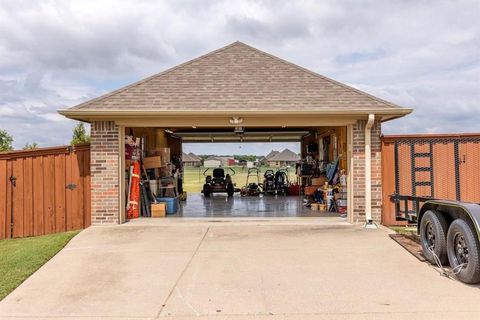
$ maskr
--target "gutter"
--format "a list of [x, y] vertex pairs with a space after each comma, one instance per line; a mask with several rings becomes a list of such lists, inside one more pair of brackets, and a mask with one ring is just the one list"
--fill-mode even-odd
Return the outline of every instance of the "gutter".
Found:
[[288, 110], [238, 110], [229, 109], [207, 110], [158, 110], [134, 109], [130, 110], [100, 109], [93, 110], [71, 109], [63, 109], [56, 111], [60, 114], [69, 117], [84, 117], [93, 119], [99, 117], [150, 117], [155, 116], [159, 117], [168, 116], [183, 116], [187, 115], [204, 116], [231, 116], [232, 114], [240, 116], [249, 115], [270, 115], [274, 114], [281, 115], [315, 115], [329, 115], [333, 116], [344, 115], [366, 115], [374, 113], [378, 115], [393, 116], [403, 116], [412, 112], [412, 109], [404, 108], [393, 108], [389, 109], [381, 108], [356, 108], [340, 110], [337, 108], [323, 108], [322, 110], [305, 108], [300, 109], [296, 108]]
[[371, 129], [373, 126], [375, 118], [375, 114], [369, 114], [367, 122], [365, 128], [365, 157], [364, 155], [365, 163], [365, 220], [366, 218], [365, 224], [365, 228], [377, 228], [373, 221], [372, 217], [371, 204]]

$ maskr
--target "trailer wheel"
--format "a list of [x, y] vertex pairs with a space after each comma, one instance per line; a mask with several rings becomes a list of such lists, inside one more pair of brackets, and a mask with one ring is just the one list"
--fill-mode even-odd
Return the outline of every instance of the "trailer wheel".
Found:
[[447, 252], [449, 261], [453, 271], [459, 271], [456, 275], [459, 280], [465, 283], [472, 284], [480, 283], [480, 246], [479, 241], [472, 226], [463, 219], [457, 219], [452, 222], [448, 231], [447, 240]]
[[432, 263], [436, 263], [434, 255], [430, 250], [432, 250], [439, 259], [442, 264], [447, 262], [447, 244], [446, 240], [447, 230], [447, 224], [445, 219], [442, 215], [431, 210], [425, 212], [420, 224], [420, 239], [423, 253], [426, 259]]

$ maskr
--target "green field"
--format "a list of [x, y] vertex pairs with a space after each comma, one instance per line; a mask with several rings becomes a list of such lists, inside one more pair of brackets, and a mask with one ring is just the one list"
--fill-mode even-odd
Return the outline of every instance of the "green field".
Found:
[[14, 239], [0, 240], [0, 300], [1, 300], [23, 282], [27, 278], [49, 260], [69, 242], [80, 231], [70, 231], [72, 232], [59, 233], [42, 236]]
[[[190, 193], [196, 193], [201, 192], [201, 190], [205, 181], [205, 177], [202, 173], [208, 168], [200, 167], [184, 167], [184, 184], [183, 186], [184, 190]], [[232, 179], [238, 188], [244, 187], [246, 183], [247, 173], [248, 169], [240, 167], [230, 167], [235, 171], [235, 175], [232, 176]], [[289, 168], [289, 176], [290, 182], [296, 182], [296, 177], [294, 168]], [[271, 169], [276, 171], [276, 168], [262, 167], [259, 168], [260, 172], [260, 183], [263, 182], [263, 175], [266, 170]], [[252, 176], [248, 182], [257, 182], [256, 178]], [[212, 168], [210, 168], [207, 174], [212, 174]], [[227, 168], [225, 168], [226, 172], [231, 174], [231, 171]]]

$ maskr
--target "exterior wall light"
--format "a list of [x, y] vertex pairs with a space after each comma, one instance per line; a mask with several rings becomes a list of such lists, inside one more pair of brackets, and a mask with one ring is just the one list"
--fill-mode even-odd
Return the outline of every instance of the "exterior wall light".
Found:
[[229, 121], [230, 121], [230, 125], [231, 124], [237, 125], [243, 123], [243, 118], [239, 117], [231, 117]]

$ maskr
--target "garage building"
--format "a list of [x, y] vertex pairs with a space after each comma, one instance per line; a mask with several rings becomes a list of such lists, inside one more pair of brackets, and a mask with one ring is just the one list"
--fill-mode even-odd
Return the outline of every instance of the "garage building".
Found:
[[182, 161], [182, 142], [297, 141], [301, 143], [301, 157], [322, 161], [335, 159], [347, 175], [347, 192], [348, 222], [381, 221], [381, 123], [409, 114], [413, 110], [400, 107], [271, 55], [240, 42], [236, 42], [222, 48], [105, 95], [59, 112], [69, 118], [91, 123], [91, 166], [92, 224], [121, 223], [125, 221], [126, 185], [125, 134], [145, 137], [145, 150], [150, 151], [160, 148], [169, 148], [171, 160]]

